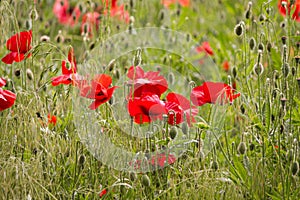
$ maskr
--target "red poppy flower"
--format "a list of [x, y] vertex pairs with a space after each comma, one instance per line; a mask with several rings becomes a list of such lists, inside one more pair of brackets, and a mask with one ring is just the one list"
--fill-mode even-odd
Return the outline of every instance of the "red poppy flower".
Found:
[[214, 53], [209, 43], [210, 42], [204, 41], [206, 42], [203, 42], [201, 46], [196, 47], [196, 51], [200, 53], [201, 52], [203, 52], [209, 55], [213, 56], [214, 54]]
[[176, 157], [174, 155], [170, 154], [169, 153], [166, 157], [166, 154], [164, 153], [162, 153], [155, 155], [152, 157], [151, 157], [150, 161], [151, 165], [156, 166], [163, 167], [167, 164], [172, 164], [176, 161]]
[[223, 104], [228, 102], [232, 103], [232, 101], [240, 96], [240, 93], [235, 94], [235, 90], [228, 85], [224, 83], [216, 82], [218, 83], [212, 82], [204, 82], [203, 85], [193, 88], [191, 95], [191, 99], [194, 105], [200, 106], [207, 103], [218, 103]]
[[12, 92], [8, 90], [3, 90], [1, 87], [2, 87], [7, 84], [6, 83], [5, 79], [1, 78], [0, 78], [0, 111], [4, 110], [11, 107], [14, 103], [16, 99], [16, 95]]
[[140, 97], [134, 97], [134, 99], [129, 99], [128, 105], [128, 109], [130, 116], [134, 118], [134, 120], [137, 124], [141, 124], [153, 121], [158, 119], [162, 119], [162, 115], [166, 113], [165, 105], [163, 101], [160, 100], [158, 95], [150, 93], [142, 93], [144, 94]]
[[79, 86], [80, 91], [80, 95], [87, 98], [88, 98], [96, 100], [92, 102], [92, 104], [88, 107], [92, 110], [93, 110], [97, 109], [100, 105], [108, 101], [112, 96], [114, 91], [117, 87], [118, 86], [111, 87], [109, 88], [112, 82], [112, 78], [108, 75], [104, 74], [100, 74], [95, 76], [90, 85], [85, 84], [83, 84], [87, 82], [83, 80]]
[[124, 9], [124, 4], [121, 4], [119, 7], [117, 4], [117, 0], [112, 0], [111, 2], [111, 6], [109, 11], [109, 5], [108, 7], [109, 3], [108, 0], [106, 0], [106, 10], [104, 10], [104, 14], [110, 13], [111, 18], [112, 17], [116, 17], [120, 20], [122, 20], [126, 22], [127, 23], [129, 23], [130, 19], [130, 17], [129, 12]]
[[[25, 59], [25, 55], [31, 48], [32, 32], [32, 30], [28, 31], [25, 31], [18, 33], [14, 35], [9, 39], [7, 40], [6, 45], [7, 49], [11, 51], [11, 52], [4, 57], [2, 58], [2, 62], [6, 63], [7, 64], [12, 64], [15, 60], [15, 62], [19, 62]], [[27, 58], [31, 56], [31, 54], [28, 54], [26, 57]]]
[[88, 33], [90, 37], [92, 37], [92, 33], [98, 30], [100, 22], [100, 17], [101, 15], [97, 12], [89, 12], [84, 15], [82, 19], [81, 29], [81, 33], [87, 32]]
[[226, 72], [228, 72], [230, 68], [229, 62], [226, 60], [225, 60], [222, 65], [223, 70]]
[[[152, 72], [154, 71], [144, 72], [144, 71], [141, 67], [137, 66], [135, 67], [131, 66], [128, 71], [127, 76], [130, 80], [128, 82], [128, 86], [133, 85], [134, 92], [134, 97], [139, 97], [144, 93], [150, 93], [158, 95], [158, 97], [167, 90], [168, 86], [168, 84], [166, 80], [163, 76], [159, 75], [159, 72]], [[130, 98], [132, 94], [132, 92], [131, 91], [130, 94]]]
[[[168, 123], [172, 125], [179, 124], [185, 120], [184, 117], [185, 116], [187, 121], [189, 125], [191, 125], [191, 121], [195, 122], [193, 116], [198, 114], [198, 110], [195, 106], [191, 106], [190, 103], [190, 101], [183, 96], [179, 94], [173, 93], [169, 93], [166, 98], [167, 100], [165, 106], [169, 114]], [[174, 124], [174, 113], [176, 117], [176, 121]], [[172, 110], [173, 112], [170, 111]], [[191, 118], [192, 116], [192, 120]]]
[[48, 114], [48, 124], [53, 124], [55, 126], [57, 122], [57, 120], [56, 116]]
[[100, 199], [101, 198], [105, 195], [106, 195], [108, 191], [106, 190], [108, 189], [103, 189], [99, 194]]
[[[287, 12], [289, 16], [291, 13], [291, 11], [295, 11], [292, 14], [291, 18], [299, 22], [300, 22], [300, 0], [296, 0], [294, 4], [292, 5], [290, 5], [290, 1], [288, 0], [279, 0], [278, 3], [278, 8], [281, 14], [281, 15], [285, 16]], [[285, 8], [282, 4], [284, 2], [286, 2], [286, 6]], [[289, 11], [286, 11], [286, 7], [288, 10]]]
[[82, 78], [76, 72], [77, 69], [76, 66], [76, 61], [73, 48], [70, 48], [68, 55], [68, 61], [63, 60], [62, 63], [62, 75], [52, 78], [51, 78], [53, 87], [54, 86], [56, 86], [60, 84], [64, 84], [66, 85], [71, 84], [75, 85], [76, 81]]
[[53, 7], [53, 11], [54, 15], [58, 18], [60, 24], [61, 23], [63, 25], [68, 25], [72, 26], [76, 24], [77, 23], [81, 13], [78, 7], [72, 8], [69, 7], [69, 1], [67, 0], [56, 0]]
[[162, 4], [166, 7], [168, 7], [172, 4], [178, 3], [183, 7], [188, 7], [190, 4], [190, 0], [162, 0]]

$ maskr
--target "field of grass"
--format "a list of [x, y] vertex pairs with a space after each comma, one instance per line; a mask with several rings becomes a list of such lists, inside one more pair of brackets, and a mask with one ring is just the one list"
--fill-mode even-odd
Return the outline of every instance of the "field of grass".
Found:
[[[300, 16], [300, 1], [296, 0], [289, 15], [283, 16], [278, 7], [280, 0], [211, 0], [191, 0], [187, 7], [182, 0], [168, 6], [162, 4], [162, 0], [117, 0], [117, 7], [123, 5], [122, 15], [112, 14], [114, 6], [101, 0], [68, 0], [56, 1], [62, 7], [69, 3], [69, 21], [63, 24], [54, 13], [54, 0], [0, 0], [0, 59], [10, 53], [6, 44], [8, 39], [19, 32], [32, 30], [31, 47], [25, 56], [31, 54], [27, 59], [9, 64], [0, 61], [0, 78], [6, 79], [6, 85], [0, 88], [0, 100], [4, 98], [1, 92], [6, 89], [17, 95], [13, 106], [0, 111], [0, 199], [218, 199], [300, 199], [300, 151], [300, 23]], [[191, 100], [190, 91], [206, 82], [223, 82], [235, 89], [241, 95], [228, 102], [210, 102], [196, 108], [195, 121], [187, 125], [186, 113], [182, 115], [183, 121], [173, 126], [163, 114], [161, 120], [141, 124], [127, 113], [127, 103], [132, 100], [124, 98], [134, 87], [127, 81], [131, 65], [141, 65], [145, 72], [158, 71], [168, 82], [168, 90], [160, 96], [164, 103], [168, 100], [167, 93], [176, 92]], [[67, 61], [67, 67], [74, 64], [67, 54], [73, 48], [77, 64], [77, 73], [83, 75], [108, 74], [112, 79], [111, 86], [117, 86], [111, 98], [94, 110], [88, 109], [93, 99], [82, 97], [82, 90], [71, 84], [53, 85], [53, 78], [62, 75], [62, 61]], [[123, 155], [124, 151], [136, 156], [135, 165], [140, 158], [148, 161], [144, 169], [139, 165], [132, 166], [131, 158]], [[84, 23], [86, 13], [100, 12], [96, 19]], [[162, 165], [159, 160], [152, 159], [158, 153], [168, 154]], [[211, 49], [203, 47], [208, 42]], [[119, 155], [116, 148], [123, 150]], [[76, 8], [80, 14], [76, 15]]]

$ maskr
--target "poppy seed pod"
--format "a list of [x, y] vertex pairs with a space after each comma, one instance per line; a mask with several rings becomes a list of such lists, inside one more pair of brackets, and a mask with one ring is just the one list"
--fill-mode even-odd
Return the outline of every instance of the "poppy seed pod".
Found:
[[243, 25], [241, 22], [235, 26], [234, 31], [235, 34], [240, 37], [241, 36], [243, 35], [244, 29]]
[[148, 187], [150, 186], [150, 179], [149, 178], [145, 173], [142, 177], [141, 182], [143, 186]]
[[34, 76], [32, 71], [30, 71], [32, 70], [28, 68], [26, 71], [27, 78], [30, 80], [33, 80]]
[[291, 165], [291, 171], [293, 176], [297, 175], [297, 174], [299, 170], [299, 163], [296, 161], [294, 161]]
[[237, 150], [239, 154], [244, 155], [246, 152], [246, 148], [247, 150], [245, 142], [240, 142], [240, 144], [238, 146]]
[[177, 137], [178, 132], [176, 127], [174, 126], [172, 126], [169, 133], [170, 135], [170, 137], [172, 140], [175, 139], [176, 135]]

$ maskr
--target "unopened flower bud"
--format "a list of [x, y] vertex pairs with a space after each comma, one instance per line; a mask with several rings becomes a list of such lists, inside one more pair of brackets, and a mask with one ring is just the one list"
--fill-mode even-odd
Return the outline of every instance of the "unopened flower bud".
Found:
[[249, 41], [249, 44], [250, 50], [254, 50], [256, 46], [256, 42], [254, 38], [255, 37], [251, 37]]
[[176, 127], [174, 126], [172, 126], [169, 133], [170, 135], [170, 137], [172, 140], [175, 139], [176, 135], [177, 137], [178, 132]]
[[21, 71], [20, 69], [16, 69], [14, 72], [15, 75], [18, 79], [20, 77]]
[[218, 162], [215, 160], [211, 162], [210, 168], [214, 170], [218, 170], [219, 166]]
[[136, 173], [134, 172], [130, 172], [130, 176], [129, 174], [130, 178], [130, 180], [133, 181], [135, 181], [137, 177]]
[[189, 127], [187, 122], [183, 122], [181, 127], [183, 134], [188, 135], [189, 131]]
[[32, 70], [28, 68], [26, 71], [27, 78], [30, 80], [33, 80], [34, 76], [32, 71], [30, 71]]
[[291, 165], [291, 171], [293, 176], [297, 175], [297, 174], [299, 170], [299, 163], [296, 161], [294, 161]]
[[240, 142], [240, 144], [238, 146], [237, 150], [239, 154], [244, 155], [246, 152], [246, 146], [245, 142]]
[[142, 177], [141, 182], [143, 186], [148, 187], [150, 186], [150, 179], [149, 178], [145, 173]]
[[243, 23], [240, 23], [236, 25], [234, 29], [235, 34], [238, 36], [242, 36], [244, 29], [243, 25], [241, 24]]

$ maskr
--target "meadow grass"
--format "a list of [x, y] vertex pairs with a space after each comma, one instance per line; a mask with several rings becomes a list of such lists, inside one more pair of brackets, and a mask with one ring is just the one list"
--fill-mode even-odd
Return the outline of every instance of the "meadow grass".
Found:
[[[244, 0], [225, 0], [215, 1], [193, 0], [190, 9], [173, 5], [168, 10], [162, 6], [160, 1], [124, 0], [125, 7], [134, 18], [134, 23], [126, 24], [114, 18], [103, 17], [97, 34], [90, 38], [83, 38], [80, 34], [80, 24], [73, 27], [60, 25], [52, 12], [53, 1], [39, 1], [35, 4], [30, 1], [0, 1], [1, 58], [8, 52], [4, 44], [10, 36], [22, 30], [33, 29], [32, 56], [24, 61], [10, 65], [0, 62], [0, 76], [9, 81], [5, 88], [17, 93], [17, 100], [12, 108], [0, 112], [0, 199], [100, 199], [99, 194], [104, 188], [109, 192], [101, 198], [108, 199], [298, 199], [300, 195], [299, 169], [300, 97], [299, 50], [300, 42], [299, 23], [288, 17], [284, 17], [279, 14], [276, 1], [253, 0], [250, 19], [245, 16], [249, 2]], [[69, 46], [73, 46], [78, 64], [87, 58], [93, 46], [114, 34], [141, 27], [165, 27], [182, 32], [196, 42], [209, 41], [213, 50], [212, 63], [218, 67], [222, 81], [231, 84], [235, 83], [241, 96], [230, 105], [225, 106], [224, 123], [217, 132], [222, 135], [216, 141], [214, 146], [204, 156], [199, 145], [191, 143], [188, 150], [173, 164], [164, 168], [145, 173], [134, 173], [119, 171], [105, 165], [96, 159], [81, 140], [74, 119], [73, 95], [75, 89], [71, 86], [51, 86], [51, 78], [61, 73], [61, 61], [66, 59]], [[134, 138], [124, 134], [116, 127], [109, 111], [111, 104], [107, 103], [97, 110], [98, 117], [95, 123], [106, 119], [105, 131], [115, 144], [136, 152], [148, 145], [147, 141]], [[171, 66], [189, 81], [199, 84], [203, 82], [197, 73], [187, 70], [176, 54], [169, 60], [169, 53], [149, 49], [149, 55], [143, 55], [143, 62], [163, 63]], [[118, 74], [125, 75], [134, 55], [129, 53], [119, 58], [111, 71], [107, 71], [113, 78], [113, 82], [118, 82]], [[208, 122], [207, 126], [213, 126], [212, 112], [218, 105], [206, 105], [199, 108], [199, 115]], [[80, 4], [87, 10], [92, 10], [91, 2], [85, 1], [71, 1], [73, 5]], [[48, 124], [47, 114], [58, 116], [57, 125]], [[209, 133], [203, 123], [197, 130], [204, 140], [204, 135]], [[230, 62], [230, 69], [226, 72], [221, 65], [226, 59]], [[50, 42], [41, 42], [40, 37], [44, 35], [50, 36]], [[36, 20], [31, 19], [34, 8], [38, 15]], [[242, 26], [242, 34], [237, 33], [238, 26]], [[27, 69], [32, 71], [32, 78]], [[15, 72], [20, 70], [20, 76]]]

